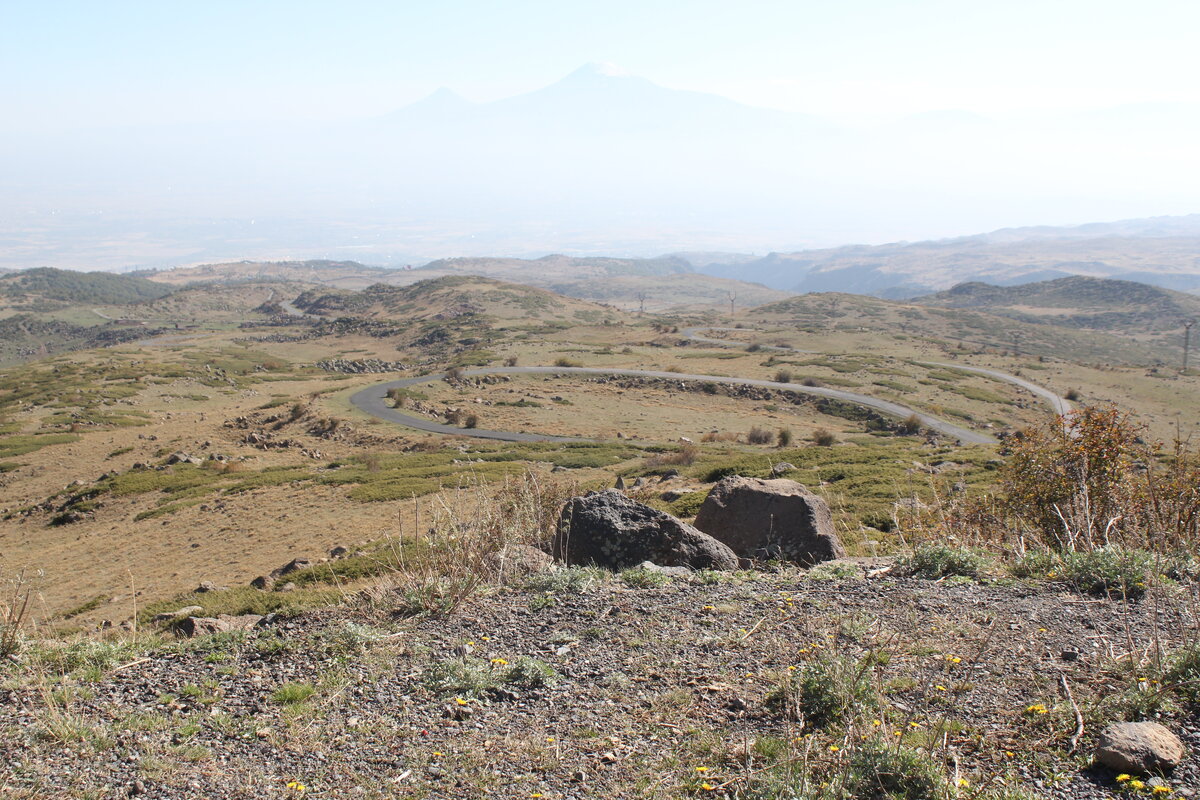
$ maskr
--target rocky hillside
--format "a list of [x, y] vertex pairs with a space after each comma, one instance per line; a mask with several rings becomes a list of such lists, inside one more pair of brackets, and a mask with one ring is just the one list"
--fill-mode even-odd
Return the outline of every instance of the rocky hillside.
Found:
[[119, 305], [161, 298], [171, 293], [172, 289], [141, 277], [100, 272], [80, 272], [50, 268], [36, 268], [0, 276], [0, 299], [11, 305], [36, 305], [40, 303]]
[[621, 316], [616, 310], [535, 288], [477, 276], [446, 276], [424, 280], [407, 286], [376, 284], [359, 292], [313, 289], [303, 293], [294, 301], [296, 306], [310, 313], [325, 316], [354, 316], [376, 319], [419, 320], [446, 320], [467, 317], [490, 317], [505, 320], [531, 320], [572, 322], [578, 324], [596, 323]]
[[1200, 297], [1137, 282], [1076, 276], [1013, 286], [997, 286], [976, 282], [959, 284], [947, 291], [914, 299], [914, 303], [937, 307], [982, 310], [1027, 321], [1101, 330], [1111, 330], [1129, 333], [1177, 330], [1187, 321], [1200, 317]]

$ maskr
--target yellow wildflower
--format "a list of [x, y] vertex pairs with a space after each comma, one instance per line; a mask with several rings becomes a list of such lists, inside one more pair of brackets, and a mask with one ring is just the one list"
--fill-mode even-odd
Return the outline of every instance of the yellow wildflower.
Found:
[[1169, 786], [1159, 784], [1152, 787], [1152, 793], [1163, 795], [1168, 794], [1172, 791]]
[[498, 657], [491, 659], [491, 663], [495, 665], [499, 665], [503, 666], [508, 664], [507, 660]]
[[699, 767], [695, 767], [695, 771], [698, 772], [703, 773], [708, 771], [710, 769], [706, 766], [697, 766]]
[[1133, 779], [1128, 782], [1129, 787], [1135, 790], [1139, 790], [1143, 789], [1145, 785], [1143, 781], [1137, 779]]
[[455, 703], [460, 706], [465, 706], [469, 704], [469, 701], [463, 698], [459, 697], [455, 697], [454, 700]]

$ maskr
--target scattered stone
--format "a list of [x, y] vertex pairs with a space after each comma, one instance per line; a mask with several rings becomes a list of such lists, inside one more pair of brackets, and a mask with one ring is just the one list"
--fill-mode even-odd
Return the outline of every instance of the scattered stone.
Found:
[[280, 586], [276, 588], [276, 591], [283, 592], [290, 592], [294, 591], [298, 588], [296, 583], [289, 581]]
[[1122, 773], [1142, 774], [1171, 772], [1182, 760], [1185, 753], [1183, 745], [1179, 738], [1163, 725], [1153, 722], [1127, 722], [1109, 725], [1101, 732], [1095, 754], [1096, 762]]
[[650, 561], [645, 561], [638, 565], [638, 568], [646, 571], [664, 575], [671, 577], [689, 577], [693, 571], [686, 567], [678, 566], [661, 566]]
[[269, 575], [261, 575], [252, 580], [250, 585], [254, 588], [265, 591], [273, 589], [275, 582], [274, 578]]
[[184, 619], [180, 625], [180, 631], [188, 637], [236, 631], [244, 631], [252, 629], [258, 625], [264, 618], [260, 615], [248, 614], [239, 616], [222, 615], [212, 618], [196, 617], [192, 616]]
[[594, 565], [610, 569], [624, 569], [648, 561], [661, 565], [730, 570], [738, 568], [737, 558], [729, 548], [697, 529], [665, 513], [636, 502], [612, 489], [573, 498], [564, 508], [560, 516], [552, 547], [555, 558], [576, 565]]
[[205, 593], [223, 590], [224, 587], [220, 587], [210, 581], [203, 581], [192, 591], [195, 593]]
[[687, 495], [704, 489], [698, 487], [680, 487], [678, 488], [670, 489], [663, 492], [658, 496], [666, 502], [674, 502], [682, 498]]
[[624, 490], [627, 488], [623, 477], [618, 476], [614, 485], [614, 488], [618, 490]]
[[766, 480], [731, 476], [719, 482], [709, 493], [696, 516], [695, 526], [731, 548], [737, 555], [748, 558], [782, 558], [805, 566], [844, 557], [845, 551], [835, 531], [830, 510], [825, 501], [794, 481], [783, 479]]
[[772, 474], [776, 476], [780, 476], [796, 469], [794, 465], [788, 462], [781, 462], [772, 466]]
[[332, 559], [342, 558], [350, 554], [350, 549], [344, 546], [334, 546], [329, 552], [329, 557]]
[[535, 547], [519, 544], [510, 544], [486, 556], [486, 560], [499, 576], [508, 577], [522, 577], [547, 571], [553, 567], [554, 560], [550, 555]]
[[305, 558], [296, 558], [280, 567], [270, 573], [271, 577], [277, 579], [299, 570], [312, 566], [312, 562]]

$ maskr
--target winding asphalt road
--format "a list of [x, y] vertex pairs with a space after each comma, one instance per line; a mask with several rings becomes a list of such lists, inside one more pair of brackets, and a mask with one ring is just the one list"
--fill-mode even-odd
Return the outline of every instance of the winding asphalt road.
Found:
[[[917, 364], [960, 370], [973, 373], [987, 375], [1023, 388], [1046, 402], [1056, 415], [1064, 415], [1070, 412], [1073, 407], [1070, 401], [1048, 389], [1016, 376], [993, 369], [953, 363], [916, 361]], [[683, 337], [695, 342], [731, 347], [744, 347], [743, 343], [727, 340], [700, 336], [697, 332], [718, 330], [723, 331], [752, 331], [754, 329], [704, 326], [687, 328], [679, 331]], [[815, 352], [786, 346], [760, 345], [760, 349], [810, 354]]]
[[[993, 438], [890, 401], [836, 389], [765, 380], [632, 369], [611, 369], [576, 367], [517, 367], [472, 368], [464, 371], [465, 376], [504, 375], [605, 375], [631, 377], [644, 377], [683, 381], [699, 381], [787, 390], [861, 405], [891, 416], [903, 419], [915, 415], [923, 426], [968, 444], [994, 443]], [[375, 417], [431, 433], [462, 435], [495, 440], [519, 442], [557, 441], [588, 441], [583, 439], [527, 433], [462, 428], [407, 414], [390, 406], [386, 398], [387, 391], [393, 388], [404, 388], [442, 380], [443, 374], [432, 374], [375, 384], [352, 395], [349, 400], [353, 406]]]

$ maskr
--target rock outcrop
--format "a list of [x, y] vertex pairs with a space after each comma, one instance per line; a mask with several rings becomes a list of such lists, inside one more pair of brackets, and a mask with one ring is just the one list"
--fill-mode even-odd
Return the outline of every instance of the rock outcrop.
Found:
[[663, 566], [726, 570], [737, 568], [737, 557], [729, 548], [697, 529], [667, 514], [631, 500], [619, 491], [612, 489], [572, 498], [561, 513], [552, 549], [554, 557], [569, 564], [598, 566], [614, 570], [633, 567], [647, 561]]
[[794, 481], [783, 479], [765, 480], [731, 475], [713, 487], [697, 513], [695, 527], [731, 548], [738, 556], [746, 558], [777, 558], [795, 562], [805, 566], [844, 557], [845, 551], [834, 529], [831, 512], [825, 501]]
[[1144, 774], [1169, 772], [1179, 765], [1185, 755], [1184, 746], [1178, 737], [1163, 725], [1153, 722], [1125, 722], [1108, 726], [1101, 732], [1095, 755], [1096, 761], [1120, 773]]

